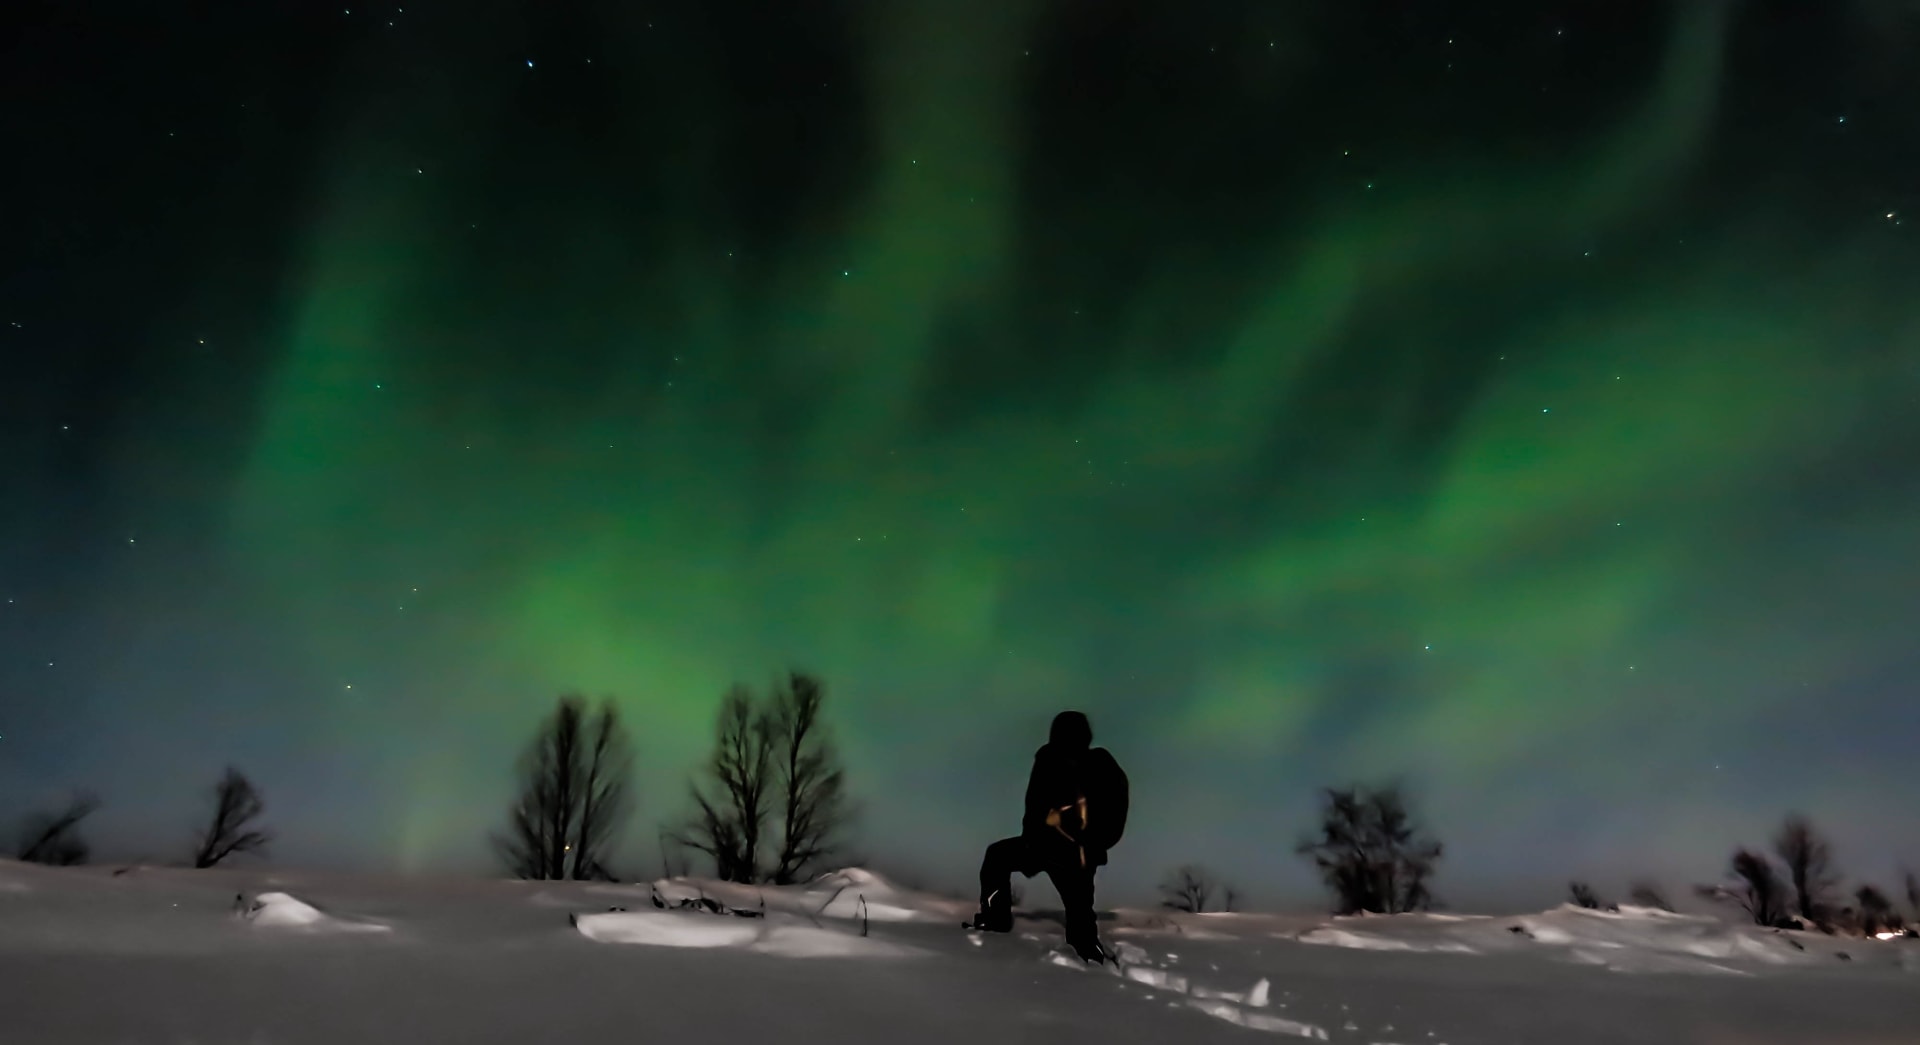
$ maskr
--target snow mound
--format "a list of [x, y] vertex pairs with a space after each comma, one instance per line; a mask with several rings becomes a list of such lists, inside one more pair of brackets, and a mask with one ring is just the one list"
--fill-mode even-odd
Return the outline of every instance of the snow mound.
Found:
[[247, 919], [253, 924], [260, 927], [295, 929], [316, 932], [354, 933], [359, 932], [385, 932], [390, 930], [389, 925], [344, 919], [330, 915], [288, 894], [281, 892], [260, 893], [246, 912]]
[[916, 948], [826, 928], [796, 924], [777, 924], [761, 919], [747, 919], [677, 910], [651, 910], [577, 915], [573, 924], [582, 935], [595, 942], [696, 949], [737, 949], [775, 956], [797, 958], [836, 957], [903, 957], [920, 953]]
[[931, 920], [939, 916], [922, 899], [864, 868], [849, 868], [820, 876], [803, 889], [804, 896], [821, 898], [822, 902], [815, 914], [823, 917], [864, 918], [870, 921], [905, 922]]
[[1558, 959], [1620, 972], [1693, 972], [1745, 975], [1741, 969], [1725, 964], [1782, 965], [1828, 960], [1780, 934], [1710, 918], [1640, 908], [1600, 911], [1565, 905], [1552, 910], [1513, 918], [1438, 919], [1430, 916], [1399, 916], [1344, 919], [1296, 935], [1301, 943], [1363, 950], [1479, 954], [1532, 949], [1548, 951]]
[[1407, 941], [1371, 934], [1365, 934], [1330, 928], [1321, 928], [1299, 934], [1296, 938], [1302, 943], [1340, 947], [1351, 949], [1391, 951], [1413, 951], [1422, 949]]
[[822, 875], [803, 885], [777, 886], [746, 885], [695, 878], [662, 879], [648, 887], [671, 908], [687, 901], [713, 900], [735, 910], [783, 911], [812, 917], [895, 923], [956, 920], [962, 913], [952, 901], [902, 888], [878, 874], [863, 868], [847, 868]]
[[1472, 954], [1480, 953], [1468, 943], [1446, 938], [1399, 938], [1378, 933], [1364, 933], [1332, 928], [1320, 928], [1303, 933], [1294, 938], [1305, 943], [1364, 950]]

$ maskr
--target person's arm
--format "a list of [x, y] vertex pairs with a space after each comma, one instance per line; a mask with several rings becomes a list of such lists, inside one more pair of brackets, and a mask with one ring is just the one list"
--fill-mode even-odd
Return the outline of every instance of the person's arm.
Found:
[[1124, 828], [1129, 800], [1129, 780], [1109, 751], [1097, 748], [1092, 755], [1099, 763], [1094, 777], [1101, 782], [1098, 795], [1089, 795], [1089, 821], [1086, 832], [1088, 842], [1102, 849], [1111, 848]]

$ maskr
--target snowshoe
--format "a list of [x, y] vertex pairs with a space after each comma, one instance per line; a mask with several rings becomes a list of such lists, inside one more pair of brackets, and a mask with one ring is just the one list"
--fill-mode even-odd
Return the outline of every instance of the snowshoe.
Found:
[[988, 910], [977, 913], [971, 920], [962, 923], [963, 928], [972, 931], [1000, 933], [1010, 933], [1013, 928], [1013, 917], [1011, 911], [996, 911]]

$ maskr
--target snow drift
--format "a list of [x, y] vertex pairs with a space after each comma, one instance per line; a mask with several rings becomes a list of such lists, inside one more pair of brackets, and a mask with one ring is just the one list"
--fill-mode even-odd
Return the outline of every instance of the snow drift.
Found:
[[284, 892], [267, 892], [259, 894], [245, 912], [245, 916], [250, 923], [258, 927], [278, 929], [293, 929], [311, 932], [358, 933], [389, 931], [390, 926], [372, 922], [346, 919], [330, 915]]
[[797, 923], [782, 915], [748, 919], [719, 914], [676, 910], [595, 913], [576, 916], [573, 923], [581, 935], [597, 942], [683, 948], [736, 948], [775, 956], [801, 958], [836, 957], [905, 957], [923, 954], [918, 948], [857, 935], [852, 932]]
[[663, 879], [652, 883], [649, 890], [673, 907], [685, 901], [715, 900], [731, 908], [782, 911], [819, 918], [891, 923], [956, 921], [965, 914], [966, 905], [935, 896], [905, 889], [864, 868], [848, 868], [820, 875], [802, 886], [756, 886], [694, 878]]
[[1617, 911], [1601, 911], [1566, 905], [1550, 911], [1513, 917], [1407, 915], [1334, 919], [1334, 923], [1294, 935], [1302, 943], [1365, 950], [1468, 954], [1491, 954], [1535, 949], [1563, 961], [1599, 966], [1615, 972], [1671, 972], [1742, 973], [1727, 962], [1767, 965], [1792, 965], [1834, 961], [1846, 942], [1819, 938], [1813, 948], [1785, 934], [1710, 917], [1684, 915], [1648, 908], [1624, 907]]

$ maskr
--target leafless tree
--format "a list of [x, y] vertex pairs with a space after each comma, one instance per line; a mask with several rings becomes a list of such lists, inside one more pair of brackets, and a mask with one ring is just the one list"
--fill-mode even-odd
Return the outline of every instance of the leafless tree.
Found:
[[1787, 888], [1780, 880], [1771, 862], [1762, 854], [1743, 848], [1736, 851], [1730, 862], [1730, 870], [1737, 885], [1725, 893], [1742, 906], [1754, 924], [1777, 927], [1785, 921], [1788, 910]]
[[1399, 784], [1375, 788], [1360, 786], [1324, 790], [1318, 835], [1305, 837], [1296, 850], [1313, 861], [1334, 897], [1337, 915], [1362, 912], [1395, 913], [1426, 909], [1434, 902], [1428, 883], [1443, 852], [1442, 844], [1423, 833], [1413, 819]]
[[724, 881], [751, 882], [759, 880], [761, 856], [760, 843], [772, 798], [775, 738], [773, 717], [756, 710], [750, 693], [743, 687], [735, 687], [723, 700], [717, 721], [716, 744], [707, 768], [711, 791], [696, 782], [690, 790], [697, 810], [690, 824], [675, 836], [676, 840], [713, 858], [717, 877]]
[[782, 830], [781, 843], [770, 879], [777, 885], [799, 882], [816, 861], [832, 854], [848, 815], [844, 784], [844, 771], [821, 714], [824, 692], [819, 680], [795, 671], [783, 687], [776, 687], [768, 714], [773, 746], [775, 781]]
[[1171, 872], [1159, 887], [1162, 897], [1161, 907], [1189, 913], [1202, 913], [1206, 911], [1216, 889], [1216, 885], [1210, 873], [1200, 865], [1188, 864], [1180, 867]]
[[1855, 895], [1861, 931], [1870, 936], [1883, 931], [1892, 931], [1902, 929], [1902, 922], [1892, 903], [1885, 894], [1873, 885], [1863, 884], [1857, 890]]
[[1600, 909], [1603, 905], [1597, 894], [1589, 883], [1577, 880], [1569, 882], [1569, 890], [1570, 902], [1576, 906], [1583, 908], [1596, 910]]
[[83, 791], [75, 794], [66, 807], [59, 812], [34, 814], [22, 825], [15, 850], [18, 859], [27, 862], [61, 866], [71, 866], [85, 863], [90, 854], [90, 845], [79, 835], [79, 825], [100, 808], [100, 800], [93, 793]]
[[1909, 908], [1909, 912], [1916, 922], [1920, 922], [1920, 876], [1908, 869], [1904, 874], [1904, 889]]
[[527, 880], [611, 879], [607, 864], [619, 830], [628, 814], [632, 760], [631, 744], [612, 701], [604, 701], [596, 712], [589, 709], [584, 697], [562, 696], [522, 757], [520, 793], [510, 813], [508, 833], [494, 838], [495, 849], [512, 874]]
[[192, 865], [199, 870], [214, 867], [230, 856], [241, 853], [263, 852], [272, 838], [271, 832], [251, 826], [264, 812], [264, 803], [250, 780], [235, 767], [229, 766], [213, 789], [214, 805], [212, 820], [200, 835]]
[[1794, 814], [1786, 818], [1774, 840], [1774, 851], [1782, 860], [1793, 888], [1798, 914], [1810, 924], [1820, 924], [1826, 920], [1828, 896], [1838, 880], [1832, 869], [1831, 846], [1804, 815]]
[[1630, 888], [1630, 901], [1637, 906], [1671, 912], [1675, 909], [1668, 901], [1661, 890], [1651, 882], [1640, 881], [1633, 884]]

